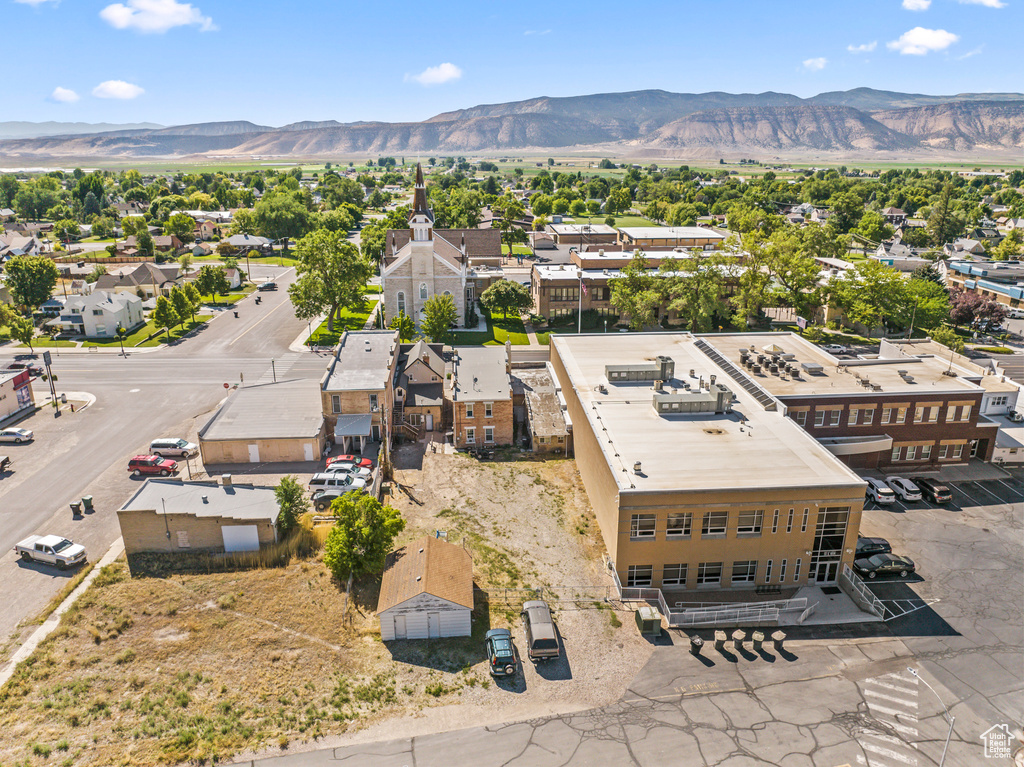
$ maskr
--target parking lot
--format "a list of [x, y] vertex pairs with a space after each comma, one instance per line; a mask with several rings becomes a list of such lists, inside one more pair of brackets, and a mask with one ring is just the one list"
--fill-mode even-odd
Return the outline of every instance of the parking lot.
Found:
[[[970, 507], [1019, 503], [1024, 501], [1024, 493], [1019, 482], [1011, 478], [999, 479], [956, 481], [943, 481], [950, 490], [954, 500], [950, 503], [938, 505], [925, 500], [907, 503], [897, 498], [894, 503], [881, 505], [869, 500], [865, 502], [864, 508], [865, 512], [874, 511], [903, 512], [925, 509], [931, 510], [942, 509], [957, 511]], [[913, 482], [913, 476], [907, 477]]]

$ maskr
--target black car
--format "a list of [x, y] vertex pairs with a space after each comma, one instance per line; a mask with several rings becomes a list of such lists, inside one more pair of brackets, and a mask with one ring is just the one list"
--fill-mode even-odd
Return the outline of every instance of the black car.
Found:
[[490, 629], [485, 636], [485, 648], [489, 665], [489, 670], [492, 676], [510, 676], [515, 674], [517, 664], [515, 651], [512, 639], [511, 632], [507, 629]]
[[278, 286], [276, 282], [272, 281], [261, 283], [261, 284], [257, 286], [257, 291], [276, 291]]
[[855, 558], [866, 558], [876, 554], [884, 554], [891, 553], [892, 549], [888, 541], [882, 538], [858, 536], [855, 554]]
[[920, 490], [923, 496], [934, 503], [940, 504], [947, 503], [952, 501], [952, 494], [948, 487], [936, 480], [931, 478], [915, 478], [912, 480]]
[[42, 367], [30, 363], [18, 362], [12, 362], [7, 365], [6, 370], [12, 372], [28, 371], [31, 376], [40, 376], [44, 372]]
[[870, 579], [875, 579], [878, 575], [897, 574], [902, 578], [915, 571], [915, 565], [913, 561], [906, 557], [889, 553], [876, 554], [866, 558], [856, 559], [853, 564], [854, 570]]
[[345, 493], [350, 492], [352, 488], [346, 487], [328, 487], [314, 492], [312, 496], [312, 503], [316, 511], [327, 511], [336, 499], [342, 497]]

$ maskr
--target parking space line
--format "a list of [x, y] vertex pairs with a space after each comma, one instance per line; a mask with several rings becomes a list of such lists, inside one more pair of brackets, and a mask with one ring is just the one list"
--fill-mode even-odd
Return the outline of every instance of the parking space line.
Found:
[[1004, 500], [991, 491], [986, 488], [976, 481], [972, 481], [969, 483], [975, 486], [982, 491], [992, 497], [995, 498], [997, 503], [1002, 504], [1007, 503]]
[[1020, 496], [1015, 500], [1024, 500], [1024, 492], [1019, 489], [1007, 484], [1002, 480], [995, 480], [995, 481], [1007, 488], [1014, 496]]

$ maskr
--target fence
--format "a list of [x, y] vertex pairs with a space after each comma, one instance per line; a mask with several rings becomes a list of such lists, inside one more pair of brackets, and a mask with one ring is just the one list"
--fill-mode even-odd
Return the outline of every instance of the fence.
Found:
[[885, 609], [881, 602], [867, 586], [861, 578], [855, 574], [848, 564], [844, 564], [838, 582], [839, 587], [853, 600], [862, 611], [871, 613], [880, 618], [884, 617]]
[[641, 601], [657, 606], [670, 627], [714, 626], [723, 624], [734, 625], [754, 625], [777, 624], [780, 616], [784, 612], [806, 611], [807, 599], [803, 598], [744, 603], [676, 603], [676, 609], [670, 609], [660, 588], [646, 587], [623, 587], [613, 566], [608, 564], [619, 599], [626, 601]]

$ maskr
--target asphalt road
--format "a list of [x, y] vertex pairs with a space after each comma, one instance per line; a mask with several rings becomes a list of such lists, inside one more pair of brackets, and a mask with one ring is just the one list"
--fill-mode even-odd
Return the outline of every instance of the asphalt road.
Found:
[[[91, 560], [98, 560], [119, 534], [115, 512], [140, 485], [127, 473], [127, 459], [146, 450], [155, 437], [188, 434], [199, 417], [210, 413], [227, 394], [223, 385], [272, 379], [275, 368], [279, 378], [320, 378], [327, 362], [324, 355], [290, 351], [288, 347], [307, 326], [293, 316], [286, 289], [295, 276], [294, 270], [254, 265], [252, 276], [257, 283], [274, 277], [280, 290], [260, 293], [260, 306], [250, 296], [239, 303], [237, 319], [230, 310], [217, 314], [196, 336], [153, 351], [131, 351], [124, 357], [115, 351], [89, 353], [52, 350], [58, 392], [86, 392], [96, 397], [94, 404], [74, 414], [64, 411], [58, 418], [46, 407], [18, 424], [36, 431], [34, 444], [2, 447], [13, 458], [13, 469], [0, 482], [0, 578], [4, 583], [5, 609], [0, 612], [0, 649], [0, 663], [10, 651], [9, 637], [21, 621], [37, 614], [72, 574], [18, 561], [11, 547], [29, 534], [55, 533], [85, 544]], [[97, 511], [73, 521], [68, 503], [87, 495], [93, 495]], [[46, 383], [38, 379], [33, 384], [38, 397], [45, 393]]]

